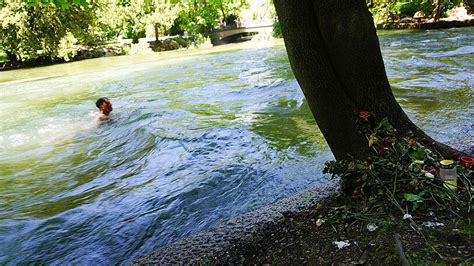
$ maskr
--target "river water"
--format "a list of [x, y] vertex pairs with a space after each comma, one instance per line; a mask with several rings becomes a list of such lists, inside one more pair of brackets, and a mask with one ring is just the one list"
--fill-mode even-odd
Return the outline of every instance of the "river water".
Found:
[[[283, 43], [279, 41], [267, 46], [250, 43], [215, 48], [202, 52], [169, 53], [131, 57], [103, 58], [47, 67], [0, 72], [0, 264], [30, 263], [34, 262], [54, 264], [123, 263], [184, 237], [213, 226], [230, 218], [305, 190], [332, 182], [321, 173], [323, 161], [333, 158], [310, 114], [307, 104], [290, 69]], [[442, 141], [472, 148], [474, 103], [474, 27], [441, 31], [381, 33], [380, 39], [388, 73], [397, 98], [412, 119], [434, 137]], [[101, 124], [94, 122], [95, 101], [100, 96], [108, 96], [114, 104], [113, 120]]]

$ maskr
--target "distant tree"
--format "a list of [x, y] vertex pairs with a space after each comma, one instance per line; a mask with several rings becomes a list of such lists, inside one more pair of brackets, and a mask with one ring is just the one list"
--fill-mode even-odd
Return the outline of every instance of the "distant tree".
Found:
[[377, 22], [390, 22], [394, 16], [398, 17], [409, 16], [413, 16], [416, 12], [421, 11], [426, 17], [430, 17], [435, 21], [439, 20], [444, 14], [452, 8], [462, 3], [467, 6], [474, 6], [474, 0], [398, 0], [366, 0], [368, 6], [374, 17]]
[[211, 0], [208, 2], [213, 2], [213, 3], [219, 10], [221, 14], [221, 19], [225, 22], [230, 23], [234, 22], [235, 18], [237, 18], [242, 9], [249, 6], [248, 1], [246, 0]]
[[171, 29], [173, 33], [177, 33], [182, 34], [186, 32], [197, 39], [201, 38], [203, 36], [207, 36], [213, 31], [217, 24], [219, 17], [218, 10], [214, 3], [211, 1], [185, 0], [181, 0], [180, 3], [181, 8], [179, 13]]
[[442, 0], [434, 0], [434, 6], [433, 11], [431, 16], [434, 21], [438, 21], [441, 17], [441, 13], [442, 9], [441, 10], [442, 4]]
[[180, 3], [182, 7], [180, 12], [171, 30], [176, 33], [185, 31], [194, 36], [209, 36], [216, 27], [219, 21], [224, 21], [229, 22], [239, 16], [243, 9], [249, 6], [247, 0], [181, 0]]
[[138, 43], [139, 39], [140, 38], [145, 36], [146, 27], [146, 23], [148, 2], [141, 0], [120, 0], [116, 2], [113, 8], [115, 13], [114, 20], [118, 21], [119, 30], [120, 34], [126, 38], [131, 38], [133, 43]]
[[154, 1], [151, 5], [152, 12], [148, 15], [147, 19], [147, 23], [153, 27], [156, 41], [159, 42], [159, 35], [167, 31], [172, 27], [174, 22], [178, 16], [182, 6], [166, 1]]
[[24, 2], [12, 1], [5, 1], [0, 11], [0, 48], [6, 52], [10, 61], [33, 59], [39, 57], [45, 57], [51, 59], [61, 58], [67, 60], [73, 57], [81, 45], [93, 45], [101, 40], [98, 37], [97, 17], [96, 16], [97, 5], [93, 4], [81, 5], [66, 5], [58, 7], [56, 4], [29, 5]]

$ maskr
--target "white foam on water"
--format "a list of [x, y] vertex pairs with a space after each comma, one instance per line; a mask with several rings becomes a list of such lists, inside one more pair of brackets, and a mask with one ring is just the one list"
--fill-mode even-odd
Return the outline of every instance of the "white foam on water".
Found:
[[424, 55], [427, 57], [435, 58], [442, 57], [449, 57], [458, 55], [462, 55], [474, 53], [474, 46], [464, 46], [457, 49], [451, 51], [443, 52], [425, 53]]
[[27, 146], [48, 146], [61, 143], [71, 139], [75, 136], [80, 133], [90, 132], [97, 127], [97, 123], [93, 121], [93, 117], [89, 114], [86, 121], [76, 119], [72, 119], [48, 118], [44, 120], [44, 123], [36, 126], [23, 129], [18, 133], [16, 129], [10, 130], [1, 136], [0, 141], [0, 146], [7, 150], [9, 149], [24, 148]]

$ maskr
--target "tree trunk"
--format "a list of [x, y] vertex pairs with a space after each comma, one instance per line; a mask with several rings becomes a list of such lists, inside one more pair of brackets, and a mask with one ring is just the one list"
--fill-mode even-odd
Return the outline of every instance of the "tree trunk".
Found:
[[434, 21], [438, 21], [440, 18], [441, 14], [441, 10], [442, 0], [434, 0], [434, 4], [435, 6], [433, 10], [432, 17], [432, 18]]
[[227, 23], [228, 23], [227, 18], [227, 17], [224, 6], [223, 1], [224, 0], [221, 0], [220, 3], [220, 9], [223, 17], [223, 21]]
[[[356, 158], [361, 159], [368, 157], [369, 149], [366, 137], [357, 133], [356, 122], [358, 111], [369, 111], [379, 119], [387, 117], [394, 127], [402, 130], [409, 129], [421, 135], [426, 135], [411, 122], [394, 97], [387, 77], [373, 20], [364, 0], [274, 0], [291, 66], [297, 80], [301, 87], [317, 123], [337, 160]], [[453, 149], [445, 145], [433, 141], [434, 145], [443, 156], [450, 157]]]
[[18, 57], [13, 53], [9, 51], [5, 51], [6, 54], [10, 63], [16, 63], [18, 61]]
[[154, 29], [156, 41], [157, 44], [159, 41], [159, 30], [158, 25], [156, 22], [154, 25]]
[[134, 34], [132, 37], [132, 43], [135, 44], [139, 43], [139, 38], [138, 34]]

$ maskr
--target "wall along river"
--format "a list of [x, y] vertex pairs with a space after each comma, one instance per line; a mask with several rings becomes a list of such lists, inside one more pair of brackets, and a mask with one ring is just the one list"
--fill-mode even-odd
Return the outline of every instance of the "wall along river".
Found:
[[[314, 121], [290, 68], [282, 40], [260, 48], [254, 42], [213, 48], [206, 52], [194, 51], [146, 56], [105, 58], [39, 68], [0, 72], [0, 264], [30, 263], [35, 262], [53, 264], [126, 263], [134, 258], [233, 217], [311, 188], [332, 182], [322, 174], [323, 162], [333, 158]], [[386, 66], [396, 97], [412, 119], [438, 140], [472, 147], [473, 132], [474, 28], [438, 31], [385, 33], [380, 36]], [[99, 125], [92, 121], [96, 112], [94, 101], [101, 96], [108, 96], [114, 104], [113, 120]]]

